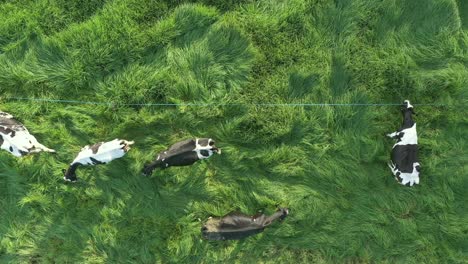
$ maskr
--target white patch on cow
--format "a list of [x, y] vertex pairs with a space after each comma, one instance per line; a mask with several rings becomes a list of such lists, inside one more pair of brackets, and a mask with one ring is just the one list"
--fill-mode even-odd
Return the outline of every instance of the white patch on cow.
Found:
[[401, 180], [400, 184], [405, 185], [408, 183], [412, 186], [415, 184], [419, 184], [419, 172], [416, 168], [416, 167], [421, 165], [417, 162], [416, 162], [414, 163], [413, 164], [413, 171], [410, 173], [404, 173], [398, 170], [393, 163], [388, 165], [390, 168], [395, 176], [396, 179], [400, 178]]
[[9, 152], [13, 155], [17, 157], [21, 157], [22, 155], [22, 153], [20, 151], [28, 152], [28, 150], [24, 148], [19, 149], [16, 145], [12, 145], [10, 141], [10, 140], [7, 139], [7, 136], [3, 135], [3, 138], [4, 140], [1, 146], [1, 149], [3, 149]]
[[[404, 129], [400, 132], [394, 132], [398, 134], [394, 134], [396, 135], [400, 135], [402, 132], [403, 134], [403, 136], [402, 136], [400, 141], [395, 144], [394, 147], [397, 145], [416, 145], [418, 144], [418, 140], [416, 127], [416, 123], [414, 123], [414, 125], [410, 128]], [[393, 135], [394, 133], [393, 133], [389, 135]]]
[[413, 108], [413, 106], [411, 105], [409, 100], [406, 100], [403, 102], [407, 103], [407, 108]]
[[[194, 150], [196, 152], [199, 159], [204, 159], [208, 158], [213, 155], [214, 151], [210, 149], [213, 147], [208, 144], [213, 140], [209, 139], [208, 142], [207, 146], [202, 146], [199, 144], [199, 140], [197, 137], [196, 142], [196, 146]], [[205, 156], [201, 154], [202, 149], [203, 150], [205, 150], [208, 152], [208, 156]]]
[[0, 112], [0, 117], [11, 119], [14, 118], [11, 114], [4, 112]]
[[112, 141], [106, 142], [100, 145], [96, 153], [94, 154], [90, 146], [85, 146], [80, 152], [71, 164], [72, 165], [78, 163], [84, 165], [92, 165], [94, 164], [91, 158], [103, 163], [108, 163], [113, 160], [121, 157], [125, 155], [126, 151], [122, 147], [121, 142], [123, 141], [126, 147], [129, 145], [133, 144], [133, 141], [128, 142], [130, 141], [115, 139]]

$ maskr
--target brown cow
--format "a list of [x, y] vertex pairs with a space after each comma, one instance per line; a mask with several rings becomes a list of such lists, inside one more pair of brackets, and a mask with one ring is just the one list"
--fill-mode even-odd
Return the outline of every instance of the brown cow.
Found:
[[237, 212], [232, 212], [220, 218], [216, 218], [210, 217], [206, 223], [203, 226], [201, 230], [203, 238], [210, 240], [229, 240], [242, 239], [259, 233], [263, 231], [265, 227], [269, 225], [278, 218], [281, 222], [289, 213], [288, 208], [279, 208], [273, 215], [267, 216], [264, 214], [259, 214], [252, 216]]

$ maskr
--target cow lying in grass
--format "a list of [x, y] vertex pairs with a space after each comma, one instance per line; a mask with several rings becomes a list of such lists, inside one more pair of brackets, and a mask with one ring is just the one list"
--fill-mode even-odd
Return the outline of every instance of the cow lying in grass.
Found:
[[31, 135], [25, 126], [14, 118], [12, 115], [4, 112], [0, 112], [0, 141], [1, 149], [6, 150], [16, 157], [21, 157], [27, 155], [31, 153], [37, 153], [42, 151], [49, 152], [54, 152], [56, 150], [50, 149], [39, 143], [33, 135]]
[[418, 161], [418, 147], [416, 125], [412, 118], [412, 114], [414, 114], [413, 107], [408, 100], [405, 100], [401, 110], [404, 118], [402, 127], [397, 131], [387, 135], [388, 136], [397, 140], [396, 144], [393, 147], [391, 155], [391, 162], [388, 164], [397, 181], [404, 185], [412, 186], [415, 184], [419, 184], [420, 165]]
[[64, 180], [72, 182], [76, 182], [77, 179], [76, 174], [76, 170], [79, 165], [89, 165], [106, 164], [113, 160], [121, 157], [125, 155], [130, 149], [130, 145], [134, 144], [134, 142], [125, 140], [114, 139], [113, 141], [106, 142], [102, 142], [95, 144], [91, 146], [85, 146], [79, 153], [70, 166], [67, 170], [63, 169], [64, 176]]
[[214, 145], [215, 141], [210, 138], [197, 138], [195, 139], [190, 139], [176, 143], [166, 150], [159, 153], [155, 161], [145, 166], [143, 170], [143, 174], [147, 176], [151, 175], [154, 169], [158, 168], [161, 169], [165, 169], [172, 166], [186, 166], [194, 164], [197, 160], [206, 159], [210, 157], [215, 153], [221, 154], [221, 150]]
[[280, 208], [272, 215], [267, 217], [265, 214], [258, 214], [254, 216], [251, 216], [235, 212], [230, 213], [220, 218], [216, 218], [210, 217], [206, 223], [203, 226], [201, 230], [203, 238], [210, 240], [227, 240], [242, 239], [259, 233], [263, 231], [265, 227], [269, 225], [274, 221], [278, 219], [281, 221], [289, 214], [289, 210], [286, 208]]

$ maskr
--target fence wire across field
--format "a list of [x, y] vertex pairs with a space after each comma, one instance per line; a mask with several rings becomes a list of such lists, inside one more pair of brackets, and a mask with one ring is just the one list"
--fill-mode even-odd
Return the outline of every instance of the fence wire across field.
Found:
[[[210, 106], [248, 106], [271, 107], [296, 107], [319, 106], [401, 106], [403, 103], [130, 103], [108, 102], [87, 101], [59, 99], [39, 98], [13, 97], [6, 97], [4, 98], [0, 98], [1, 101], [27, 101], [42, 102], [57, 103], [72, 104], [95, 105], [118, 106], [192, 106], [199, 106], [203, 107]], [[420, 104], [411, 104], [415, 106], [428, 106], [451, 107], [461, 107], [461, 106], [436, 103], [424, 103]]]

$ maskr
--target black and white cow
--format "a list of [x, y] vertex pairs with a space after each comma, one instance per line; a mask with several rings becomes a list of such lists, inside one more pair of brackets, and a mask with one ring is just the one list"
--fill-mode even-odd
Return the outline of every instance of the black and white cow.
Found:
[[143, 170], [143, 174], [147, 176], [151, 175], [154, 169], [158, 168], [163, 169], [173, 166], [186, 166], [191, 165], [197, 161], [203, 159], [207, 159], [215, 153], [221, 154], [221, 150], [214, 145], [215, 141], [210, 138], [198, 138], [194, 139], [190, 139], [176, 143], [166, 150], [159, 153], [155, 161], [145, 166]]
[[4, 112], [0, 112], [0, 141], [1, 149], [6, 150], [16, 157], [21, 157], [27, 155], [31, 153], [37, 153], [42, 151], [49, 152], [54, 152], [56, 150], [50, 149], [39, 143], [35, 137], [31, 135], [25, 126], [14, 118], [11, 114]]
[[391, 155], [391, 162], [388, 164], [397, 181], [404, 185], [412, 186], [415, 184], [419, 184], [420, 165], [418, 159], [418, 141], [416, 128], [416, 124], [411, 117], [414, 112], [413, 107], [408, 100], [405, 100], [401, 110], [404, 118], [402, 127], [397, 131], [387, 135], [388, 136], [397, 140], [393, 147]]
[[64, 175], [64, 180], [72, 182], [76, 182], [77, 178], [76, 175], [76, 170], [78, 166], [83, 165], [89, 165], [106, 164], [113, 160], [124, 156], [130, 149], [130, 145], [134, 144], [134, 141], [130, 141], [118, 139], [113, 140], [108, 142], [103, 142], [97, 143], [91, 146], [87, 145], [88, 146], [83, 147], [68, 169], [63, 171]]
[[206, 223], [203, 226], [201, 230], [203, 238], [210, 240], [230, 240], [241, 239], [263, 232], [264, 228], [269, 225], [274, 221], [278, 219], [281, 221], [289, 214], [289, 210], [286, 208], [279, 208], [273, 215], [269, 216], [262, 214], [251, 216], [236, 212], [232, 212], [220, 218], [216, 218], [210, 217]]

